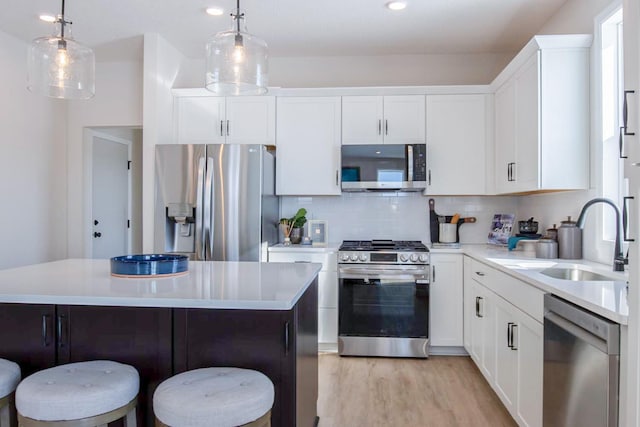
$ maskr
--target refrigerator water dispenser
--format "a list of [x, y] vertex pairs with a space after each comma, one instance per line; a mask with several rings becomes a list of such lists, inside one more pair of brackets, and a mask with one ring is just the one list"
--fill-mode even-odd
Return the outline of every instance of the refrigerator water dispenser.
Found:
[[166, 206], [165, 247], [165, 252], [176, 253], [191, 253], [195, 252], [195, 207], [189, 203], [170, 203]]

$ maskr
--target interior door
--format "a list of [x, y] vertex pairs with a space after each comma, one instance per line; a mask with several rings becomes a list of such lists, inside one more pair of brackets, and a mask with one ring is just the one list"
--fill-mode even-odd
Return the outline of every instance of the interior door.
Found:
[[130, 246], [129, 220], [130, 216], [130, 173], [129, 166], [131, 142], [106, 135], [95, 134], [92, 140], [92, 216], [93, 227], [92, 237], [92, 258], [107, 258], [130, 253]]

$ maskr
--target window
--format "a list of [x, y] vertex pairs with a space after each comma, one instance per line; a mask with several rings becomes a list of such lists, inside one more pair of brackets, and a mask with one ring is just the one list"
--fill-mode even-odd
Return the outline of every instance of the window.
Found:
[[[626, 181], [624, 177], [624, 163], [620, 152], [619, 135], [622, 118], [623, 70], [622, 7], [618, 5], [611, 12], [603, 14], [600, 20], [600, 54], [601, 140], [602, 155], [600, 188], [602, 196], [615, 202], [620, 209], [623, 205], [623, 196], [626, 192]], [[606, 205], [602, 205], [602, 240], [608, 244], [612, 244], [615, 238], [616, 226], [615, 215], [612, 209]]]

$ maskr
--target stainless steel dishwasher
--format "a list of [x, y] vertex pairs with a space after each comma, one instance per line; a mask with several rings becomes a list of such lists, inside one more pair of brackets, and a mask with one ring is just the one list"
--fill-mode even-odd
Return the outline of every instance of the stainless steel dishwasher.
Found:
[[544, 374], [543, 397], [543, 418], [545, 427], [565, 426], [598, 427], [618, 425], [618, 399], [620, 334], [619, 325], [587, 311], [550, 294], [546, 294], [544, 298], [545, 313], [544, 318]]

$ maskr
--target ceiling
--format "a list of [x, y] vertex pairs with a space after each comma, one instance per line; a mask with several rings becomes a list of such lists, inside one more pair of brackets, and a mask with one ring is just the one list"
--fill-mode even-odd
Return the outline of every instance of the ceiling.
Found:
[[[339, 56], [447, 53], [504, 53], [518, 51], [567, 0], [407, 0], [406, 10], [394, 12], [385, 7], [386, 0], [241, 0], [241, 7], [246, 12], [248, 31], [266, 40], [271, 56]], [[235, 0], [65, 0], [66, 16], [73, 21], [73, 33], [78, 41], [95, 49], [98, 60], [121, 60], [141, 58], [143, 33], [157, 32], [190, 58], [203, 58], [206, 40], [217, 32], [228, 29], [231, 24], [228, 14], [235, 6]], [[0, 20], [0, 30], [27, 41], [51, 33], [53, 25], [38, 20], [40, 14], [59, 14], [61, 0], [14, 0], [4, 2]], [[214, 17], [205, 14], [204, 10], [212, 5], [226, 9], [223, 16]]]

